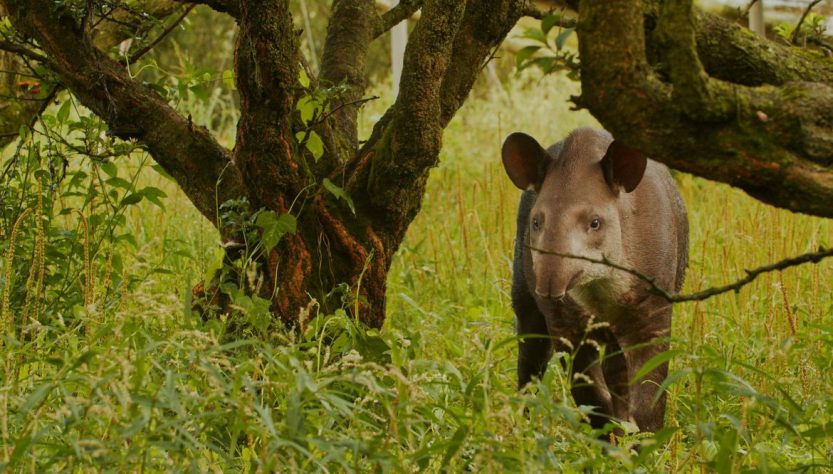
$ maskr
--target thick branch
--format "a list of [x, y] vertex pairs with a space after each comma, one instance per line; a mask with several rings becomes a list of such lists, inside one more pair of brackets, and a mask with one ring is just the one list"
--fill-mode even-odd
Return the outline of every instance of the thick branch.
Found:
[[698, 11], [696, 15], [697, 24], [696, 37], [698, 56], [708, 74], [712, 77], [742, 85], [757, 86], [765, 84], [780, 85], [793, 81], [822, 82], [833, 86], [833, 59], [824, 57], [815, 52], [799, 48], [789, 48], [752, 34], [746, 29], [716, 15]]
[[[666, 0], [663, 4], [662, 12], [655, 36], [659, 41], [663, 59], [669, 68], [671, 81], [674, 85], [673, 96], [685, 114], [696, 120], [705, 121], [718, 121], [729, 118], [737, 106], [731, 98], [731, 91], [727, 91], [726, 85], [709, 77], [704, 70], [697, 54], [696, 47], [693, 5], [691, 0]], [[730, 98], [727, 100], [714, 100], [719, 95]]]
[[435, 164], [440, 151], [443, 126], [439, 120], [442, 108], [440, 103], [442, 82], [450, 63], [454, 40], [464, 16], [467, 2], [458, 0], [428, 0], [423, 7], [421, 18], [414, 29], [406, 49], [399, 95], [394, 105], [376, 125], [370, 144], [360, 154], [363, 170], [356, 194], [366, 194], [369, 207], [377, 210], [373, 216], [378, 219], [380, 227], [394, 234], [390, 240], [397, 243], [418, 210], [428, 170]]
[[833, 248], [820, 247], [816, 252], [811, 252], [788, 258], [749, 270], [745, 270], [746, 276], [732, 283], [720, 286], [708, 288], [694, 293], [680, 295], [659, 286], [654, 277], [645, 274], [635, 269], [617, 264], [606, 258], [599, 259], [573, 254], [554, 252], [537, 248], [527, 245], [529, 249], [545, 254], [555, 255], [560, 257], [576, 259], [604, 265], [630, 274], [647, 283], [651, 292], [672, 303], [695, 301], [701, 301], [731, 291], [738, 293], [740, 289], [749, 284], [762, 274], [778, 271], [808, 263], [818, 263], [825, 258], [833, 256]]
[[455, 38], [451, 61], [442, 83], [441, 102], [442, 109], [441, 116], [442, 126], [445, 127], [466, 99], [479, 73], [491, 58], [492, 53], [502, 42], [520, 17], [525, 2], [512, 0], [481, 0], [470, 2], [459, 30]]
[[638, 2], [606, 1], [582, 1], [580, 15], [579, 44], [582, 61], [582, 96], [580, 100], [614, 136], [677, 169], [739, 187], [760, 200], [781, 207], [810, 214], [833, 217], [833, 89], [823, 83], [793, 83], [780, 87], [751, 88], [738, 85], [727, 87], [710, 97], [700, 97], [706, 107], [727, 110], [726, 104], [736, 103], [734, 115], [719, 123], [703, 123], [703, 117], [691, 116], [675, 97], [675, 89], [660, 80], [649, 67], [646, 59], [642, 9]]
[[[145, 143], [154, 159], [176, 180], [197, 208], [212, 222], [216, 221], [216, 199], [221, 201], [242, 195], [242, 183], [235, 167], [229, 164], [229, 153], [221, 147], [204, 127], [195, 126], [165, 103], [159, 96], [131, 79], [120, 65], [99, 50], [84, 42], [71, 17], [64, 14], [49, 0], [0, 0], [7, 10], [16, 29], [35, 38], [53, 62], [55, 71], [64, 83], [82, 103], [106, 121], [115, 135], [135, 137]], [[224, 180], [218, 198], [214, 192], [218, 179]]]
[[297, 37], [289, 10], [289, 0], [240, 0], [239, 32], [235, 53], [236, 79], [241, 101], [241, 117], [238, 125], [234, 159], [255, 194], [254, 208], [265, 206], [278, 210], [285, 210], [286, 206], [278, 201], [289, 195], [291, 200], [305, 185], [299, 165], [293, 158], [291, 139], [291, 123], [300, 68], [300, 57]]
[[[320, 81], [326, 85], [343, 85], [348, 88], [333, 106], [354, 102], [362, 98], [366, 87], [366, 70], [367, 54], [370, 43], [374, 37], [377, 17], [374, 0], [335, 0], [327, 30], [327, 35], [321, 65]], [[336, 132], [346, 144], [350, 152], [354, 153], [358, 147], [357, 121], [358, 107], [349, 106], [340, 108], [334, 116]], [[347, 158], [342, 156], [331, 156], [331, 158]]]

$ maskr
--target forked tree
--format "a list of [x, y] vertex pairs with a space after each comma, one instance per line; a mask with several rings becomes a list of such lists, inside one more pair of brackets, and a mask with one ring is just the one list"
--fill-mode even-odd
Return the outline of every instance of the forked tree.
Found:
[[[541, 17], [543, 13], [522, 0], [404, 0], [385, 13], [378, 13], [373, 0], [333, 0], [318, 74], [313, 74], [301, 52], [299, 34], [286, 0], [204, 0], [198, 1], [234, 18], [238, 26], [234, 74], [240, 98], [240, 116], [234, 148], [223, 148], [206, 128], [182, 115], [156, 93], [133, 78], [108, 48], [130, 32], [106, 36], [97, 31], [112, 22], [98, 17], [104, 1], [0, 0], [0, 8], [20, 36], [0, 41], [7, 57], [21, 58], [17, 69], [38, 64], [51, 70], [59, 83], [108, 124], [114, 136], [138, 140], [175, 180], [194, 205], [220, 231], [229, 252], [235, 252], [237, 235], [218, 218], [218, 203], [245, 197], [252, 211], [265, 208], [280, 215], [291, 213], [297, 220], [297, 231], [287, 234], [258, 264], [262, 278], [261, 295], [270, 299], [273, 313], [287, 324], [295, 323], [301, 310], [346, 282], [358, 297], [351, 309], [366, 324], [379, 327], [384, 321], [386, 277], [396, 251], [421, 205], [429, 172], [438, 162], [444, 129], [466, 99], [478, 74], [522, 15]], [[825, 55], [759, 38], [723, 18], [695, 10], [690, 0], [585, 0], [564, 2], [563, 7], [577, 11], [582, 93], [575, 103], [588, 108], [617, 138], [678, 169], [737, 186], [762, 201], [796, 211], [833, 217], [833, 64]], [[407, 46], [399, 95], [364, 142], [359, 141], [356, 118], [367, 87], [365, 68], [369, 44], [421, 9]], [[32, 104], [0, 110], [0, 132], [15, 130], [41, 108]], [[297, 104], [317, 89], [330, 89], [327, 108], [304, 118]], [[175, 2], [135, 1], [131, 9], [147, 8], [156, 18], [177, 13]], [[313, 131], [321, 145], [310, 145]]]

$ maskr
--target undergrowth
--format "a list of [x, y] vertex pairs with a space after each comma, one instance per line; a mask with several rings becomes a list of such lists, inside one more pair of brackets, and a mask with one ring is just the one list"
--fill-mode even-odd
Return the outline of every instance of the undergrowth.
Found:
[[[829, 261], [764, 276], [738, 293], [675, 307], [666, 429], [654, 435], [638, 434], [609, 442], [582, 421], [590, 407], [575, 407], [563, 366], [571, 354], [556, 354], [543, 380], [520, 392], [515, 390], [516, 343], [509, 297], [512, 240], [518, 194], [505, 176], [496, 157], [504, 135], [519, 129], [552, 143], [577, 126], [593, 123], [586, 113], [566, 111], [575, 84], [556, 76], [541, 78], [527, 71], [502, 89], [481, 87], [446, 131], [441, 165], [432, 174], [422, 211], [396, 257], [388, 282], [388, 320], [381, 331], [359, 327], [344, 311], [320, 315], [312, 305], [308, 321], [301, 330], [262, 332], [256, 338], [229, 332], [232, 315], [206, 320], [191, 310], [191, 287], [203, 278], [217, 256], [217, 236], [169, 180], [152, 169], [148, 156], [132, 144], [109, 140], [101, 124], [67, 98], [3, 157], [16, 162], [4, 180], [2, 208], [2, 386], [0, 390], [0, 465], [8, 471], [291, 471], [657, 472], [831, 471], [833, 462], [833, 281]], [[730, 188], [681, 175], [676, 177], [690, 213], [692, 250], [685, 293], [732, 280], [748, 268], [833, 243], [832, 222], [766, 207]], [[207, 116], [193, 115], [196, 123], [234, 124], [232, 108], [188, 107], [218, 98], [215, 92], [203, 98], [179, 87], [183, 110], [204, 110]], [[361, 118], [369, 128], [391, 100], [384, 84], [374, 91], [384, 99], [367, 104]]]

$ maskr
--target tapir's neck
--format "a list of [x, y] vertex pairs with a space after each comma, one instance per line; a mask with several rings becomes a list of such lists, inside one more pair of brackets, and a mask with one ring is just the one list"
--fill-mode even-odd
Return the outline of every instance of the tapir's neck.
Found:
[[584, 309], [592, 314], [596, 315], [599, 321], [612, 322], [622, 315], [628, 306], [627, 297], [630, 285], [629, 279], [613, 278], [599, 278], [574, 288], [567, 294]]

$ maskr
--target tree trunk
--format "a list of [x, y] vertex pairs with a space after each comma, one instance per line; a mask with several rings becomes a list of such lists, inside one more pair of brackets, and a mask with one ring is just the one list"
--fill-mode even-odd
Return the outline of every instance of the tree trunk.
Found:
[[[327, 312], [343, 307], [368, 326], [381, 327], [385, 317], [385, 285], [391, 260], [420, 207], [429, 170], [437, 164], [444, 128], [464, 101], [479, 71], [518, 19], [524, 6], [522, 0], [405, 0], [380, 16], [372, 0], [334, 0], [319, 78], [310, 76], [310, 87], [299, 80], [303, 61], [287, 0], [205, 0], [201, 2], [236, 18], [240, 29], [235, 54], [236, 81], [242, 110], [233, 151], [221, 148], [206, 129], [181, 116], [153, 92], [130, 78], [122, 66], [89, 43], [92, 32], [80, 27], [86, 23], [50, 0], [0, 0], [17, 30], [35, 39], [48, 57], [42, 61], [81, 102], [105, 120], [115, 135], [141, 139], [156, 161], [174, 178], [201, 213], [219, 228], [231, 262], [238, 257], [240, 232], [225, 221], [216, 204], [245, 198], [250, 213], [268, 209], [278, 215], [291, 214], [297, 219], [297, 231], [284, 236], [269, 254], [257, 257], [258, 277], [250, 289], [271, 301], [271, 309], [281, 321], [292, 326], [313, 302]], [[401, 89], [396, 102], [376, 125], [370, 140], [360, 145], [357, 132], [357, 106], [364, 94], [367, 45], [420, 7], [423, 11], [407, 46]], [[295, 110], [299, 101], [325, 90], [341, 91], [330, 97], [329, 110], [307, 124]], [[324, 150], [318, 158], [304, 145], [313, 130], [321, 139]]]

